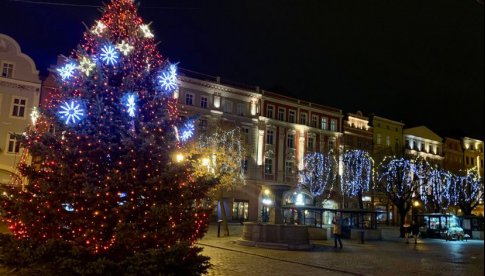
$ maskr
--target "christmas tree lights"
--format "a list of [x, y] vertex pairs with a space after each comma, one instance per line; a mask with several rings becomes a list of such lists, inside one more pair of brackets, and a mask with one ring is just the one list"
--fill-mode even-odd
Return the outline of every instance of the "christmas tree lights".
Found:
[[323, 196], [326, 191], [328, 195], [322, 199], [326, 200], [329, 198], [333, 189], [333, 185], [336, 179], [337, 173], [337, 162], [335, 157], [330, 153], [326, 154], [315, 152], [304, 155], [304, 169], [299, 172], [300, 175], [299, 188], [306, 190], [314, 197], [314, 204], [317, 198]]
[[[170, 156], [181, 149], [175, 129], [182, 124], [177, 108], [177, 100], [160, 93], [159, 72], [169, 72], [170, 82], [163, 82], [167, 90], [177, 89], [176, 70], [157, 51], [153, 34], [137, 13], [137, 9], [132, 0], [113, 0], [104, 8], [102, 16], [84, 35], [80, 44], [71, 54], [67, 61], [56, 70], [60, 93], [52, 96], [50, 101], [28, 132], [23, 146], [36, 162], [28, 163], [29, 158], [22, 158], [19, 171], [28, 181], [13, 187], [8, 198], [2, 198], [1, 209], [6, 222], [17, 240], [28, 240], [37, 246], [50, 244], [53, 239], [87, 250], [94, 256], [113, 257], [127, 257], [153, 249], [166, 250], [188, 243], [188, 255], [199, 251], [191, 246], [207, 231], [209, 210], [203, 202], [211, 186], [209, 182], [201, 182], [194, 173], [194, 168], [188, 164], [175, 164]], [[184, 138], [188, 139], [194, 124], [185, 126]]]

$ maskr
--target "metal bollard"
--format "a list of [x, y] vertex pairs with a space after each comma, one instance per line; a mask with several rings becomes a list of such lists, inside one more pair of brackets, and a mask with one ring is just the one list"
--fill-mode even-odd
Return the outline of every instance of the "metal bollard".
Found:
[[220, 230], [221, 222], [224, 220], [219, 220], [217, 221], [218, 225], [217, 232], [217, 237], [220, 237]]

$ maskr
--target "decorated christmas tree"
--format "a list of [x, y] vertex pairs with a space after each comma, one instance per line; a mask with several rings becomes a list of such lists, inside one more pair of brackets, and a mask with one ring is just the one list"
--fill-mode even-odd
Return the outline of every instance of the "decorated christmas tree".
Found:
[[[181, 267], [179, 273], [193, 268], [201, 272], [207, 268], [207, 258], [199, 255], [200, 249], [193, 246], [193, 242], [202, 237], [207, 228], [207, 209], [203, 207], [202, 200], [210, 187], [208, 183], [195, 178], [190, 164], [175, 163], [174, 156], [191, 134], [194, 126], [189, 122], [182, 122], [178, 114], [175, 95], [177, 90], [176, 65], [171, 64], [158, 53], [152, 30], [137, 14], [137, 8], [132, 0], [114, 0], [104, 7], [102, 17], [87, 30], [80, 44], [57, 70], [60, 92], [37, 117], [33, 126], [26, 132], [24, 147], [32, 158], [24, 159], [19, 168], [25, 180], [21, 185], [16, 185], [7, 196], [2, 198], [2, 210], [4, 219], [13, 234], [18, 252], [24, 247], [48, 253], [51, 244], [61, 244], [69, 257], [84, 256], [76, 262], [97, 263], [101, 258], [113, 266], [133, 267], [136, 259], [165, 259], [149, 265], [140, 265], [146, 272], [134, 270], [134, 274], [168, 273], [167, 254], [179, 254], [181, 258], [173, 258]], [[89, 269], [70, 267], [78, 273], [90, 274]], [[94, 270], [103, 273], [108, 264]]]

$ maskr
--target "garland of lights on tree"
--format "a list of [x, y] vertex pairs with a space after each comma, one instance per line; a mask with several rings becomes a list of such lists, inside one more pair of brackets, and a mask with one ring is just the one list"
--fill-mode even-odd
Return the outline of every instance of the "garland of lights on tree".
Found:
[[26, 239], [38, 244], [57, 239], [87, 248], [94, 253], [102, 253], [114, 248], [120, 252], [137, 252], [152, 248], [168, 248], [182, 241], [195, 242], [207, 229], [207, 211], [201, 203], [210, 187], [197, 184], [190, 167], [173, 163], [173, 156], [194, 133], [194, 120], [180, 120], [174, 93], [177, 89], [177, 67], [162, 58], [158, 52], [152, 31], [137, 14], [137, 10], [132, 0], [114, 0], [105, 7], [101, 19], [85, 32], [81, 43], [55, 72], [58, 77], [60, 95], [53, 96], [49, 105], [33, 115], [33, 125], [26, 135], [24, 146], [33, 157], [31, 165], [25, 157], [18, 169], [27, 180], [21, 188], [15, 187], [11, 190], [8, 199], [1, 201], [5, 220], [16, 239]]
[[325, 200], [331, 196], [333, 189], [333, 185], [336, 179], [337, 173], [337, 162], [334, 155], [331, 152], [326, 154], [317, 152], [305, 154], [303, 162], [304, 169], [299, 172], [300, 180], [298, 185], [300, 189], [307, 190], [316, 200], [316, 197], [321, 196], [327, 191], [329, 191]]
[[351, 150], [344, 153], [343, 158], [343, 170], [341, 187], [342, 191], [345, 195], [352, 196], [362, 195], [363, 192], [370, 190], [370, 184], [372, 176], [373, 161], [368, 152], [361, 150]]

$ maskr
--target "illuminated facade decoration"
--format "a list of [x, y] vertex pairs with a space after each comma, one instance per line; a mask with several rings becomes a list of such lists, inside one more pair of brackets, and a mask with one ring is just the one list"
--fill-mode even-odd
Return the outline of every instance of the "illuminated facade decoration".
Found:
[[484, 142], [480, 140], [467, 137], [463, 137], [461, 140], [463, 151], [464, 156], [463, 157], [464, 165], [464, 169], [469, 169], [476, 168], [480, 176], [483, 178], [484, 172], [483, 165], [484, 161]]
[[[2, 71], [0, 71], [0, 186], [12, 183], [17, 183], [18, 177], [17, 164], [23, 156], [24, 151], [20, 145], [20, 136], [25, 130], [27, 126], [32, 124], [31, 115], [33, 108], [39, 105], [41, 82], [39, 78], [39, 73], [33, 60], [22, 52], [18, 43], [11, 37], [0, 33], [0, 64]], [[5, 72], [2, 68], [9, 68]]]
[[425, 126], [416, 127], [404, 129], [405, 149], [405, 153], [410, 155], [422, 157], [430, 163], [443, 167], [443, 162], [442, 141], [443, 139]]
[[369, 118], [364, 116], [360, 110], [355, 113], [348, 113], [347, 119], [343, 121], [343, 130], [344, 134], [343, 145], [345, 150], [355, 149], [359, 149], [364, 150], [371, 153], [373, 149], [373, 128], [369, 124]]

